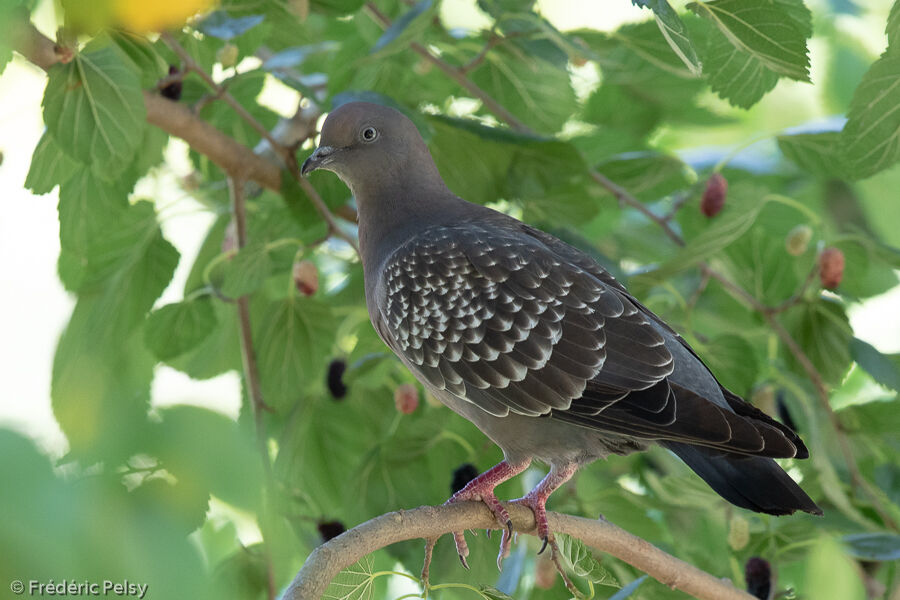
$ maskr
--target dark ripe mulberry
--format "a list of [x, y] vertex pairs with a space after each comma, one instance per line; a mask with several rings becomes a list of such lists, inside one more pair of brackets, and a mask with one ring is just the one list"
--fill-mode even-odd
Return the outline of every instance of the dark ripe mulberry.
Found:
[[[177, 102], [180, 98], [182, 93], [182, 80], [174, 81], [160, 89], [160, 94], [164, 97]], [[178, 68], [173, 65], [169, 65], [169, 75], [173, 75], [179, 72]]]
[[333, 398], [337, 400], [344, 398], [346, 396], [348, 389], [343, 381], [343, 376], [346, 370], [346, 362], [341, 359], [336, 359], [331, 361], [328, 367], [327, 378], [327, 386]]
[[323, 543], [328, 541], [340, 535], [346, 531], [346, 529], [342, 522], [335, 520], [331, 521], [321, 521], [317, 524], [317, 528], [321, 537]]
[[748, 593], [762, 600], [769, 600], [773, 588], [772, 583], [771, 565], [765, 560], [759, 557], [752, 557], [745, 563], [745, 576]]
[[728, 184], [726, 178], [719, 173], [714, 173], [709, 179], [705, 190], [703, 194], [700, 206], [701, 212], [708, 217], [712, 217], [719, 213], [724, 206], [726, 200]]
[[454, 494], [463, 488], [465, 485], [478, 476], [479, 473], [476, 467], [470, 463], [465, 463], [454, 470], [451, 485], [451, 494]]

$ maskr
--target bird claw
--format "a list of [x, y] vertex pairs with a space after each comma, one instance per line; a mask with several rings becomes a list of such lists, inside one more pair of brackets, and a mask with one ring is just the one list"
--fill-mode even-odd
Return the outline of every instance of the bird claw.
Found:
[[545, 535], [542, 539], [542, 545], [540, 549], [537, 554], [540, 555], [546, 550], [549, 541], [549, 537]]

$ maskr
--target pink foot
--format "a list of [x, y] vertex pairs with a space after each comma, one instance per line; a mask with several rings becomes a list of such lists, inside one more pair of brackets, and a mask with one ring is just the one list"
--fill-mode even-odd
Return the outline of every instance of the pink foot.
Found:
[[[530, 465], [530, 460], [513, 466], [505, 460], [472, 480], [464, 487], [452, 496], [445, 504], [452, 504], [465, 501], [481, 501], [489, 508], [501, 525], [505, 527], [504, 536], [512, 531], [512, 525], [508, 512], [496, 497], [493, 491], [497, 485], [504, 482], [525, 470]], [[469, 568], [466, 559], [469, 553], [468, 547], [463, 532], [454, 532], [453, 537], [460, 560], [464, 567]]]
[[[546, 513], [546, 503], [550, 495], [563, 484], [570, 479], [577, 469], [576, 464], [571, 464], [560, 467], [552, 466], [547, 476], [530, 492], [521, 498], [510, 501], [514, 503], [529, 507], [533, 512], [538, 537], [543, 541], [538, 554], [542, 554], [550, 543], [555, 558], [556, 552], [556, 544], [548, 524]], [[510, 554], [512, 539], [512, 530], [504, 530], [497, 560], [498, 568], [502, 570], [502, 561]]]

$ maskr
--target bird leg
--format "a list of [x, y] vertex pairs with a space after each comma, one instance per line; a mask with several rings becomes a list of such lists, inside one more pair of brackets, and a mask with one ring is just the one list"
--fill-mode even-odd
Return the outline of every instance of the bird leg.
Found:
[[[505, 460], [473, 479], [451, 497], [445, 504], [452, 504], [464, 501], [483, 501], [495, 516], [500, 524], [505, 527], [504, 536], [512, 530], [511, 520], [507, 511], [494, 494], [495, 487], [524, 471], [530, 464], [530, 459], [520, 463], [512, 464]], [[466, 557], [469, 553], [463, 532], [453, 532], [456, 547], [460, 560], [464, 567], [468, 568]]]
[[[566, 577], [561, 568], [558, 561], [558, 547], [552, 532], [550, 532], [546, 514], [546, 503], [550, 495], [572, 477], [578, 468], [574, 462], [560, 466], [552, 465], [549, 473], [536, 487], [522, 498], [516, 499], [510, 502], [530, 507], [534, 514], [537, 534], [543, 543], [538, 555], [543, 552], [549, 544], [551, 548], [551, 556], [564, 578]], [[511, 528], [503, 531], [497, 562], [500, 569], [503, 561], [510, 552], [512, 537]]]

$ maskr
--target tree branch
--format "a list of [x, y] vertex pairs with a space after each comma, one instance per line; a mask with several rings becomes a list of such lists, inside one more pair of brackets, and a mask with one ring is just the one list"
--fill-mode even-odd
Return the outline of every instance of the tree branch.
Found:
[[[456, 504], [393, 512], [375, 518], [350, 530], [315, 549], [284, 594], [284, 600], [309, 600], [321, 597], [335, 575], [364, 556], [391, 544], [406, 540], [434, 538], [453, 531], [500, 527], [492, 513], [480, 502], [464, 502]], [[648, 574], [669, 587], [683, 591], [702, 600], [753, 600], [752, 596], [736, 588], [726, 580], [720, 579], [670, 555], [649, 543], [604, 520], [594, 520], [549, 512], [547, 516], [551, 530], [578, 538], [593, 548], [612, 555]], [[517, 531], [534, 534], [535, 525], [532, 510], [516, 504], [505, 504]]]

